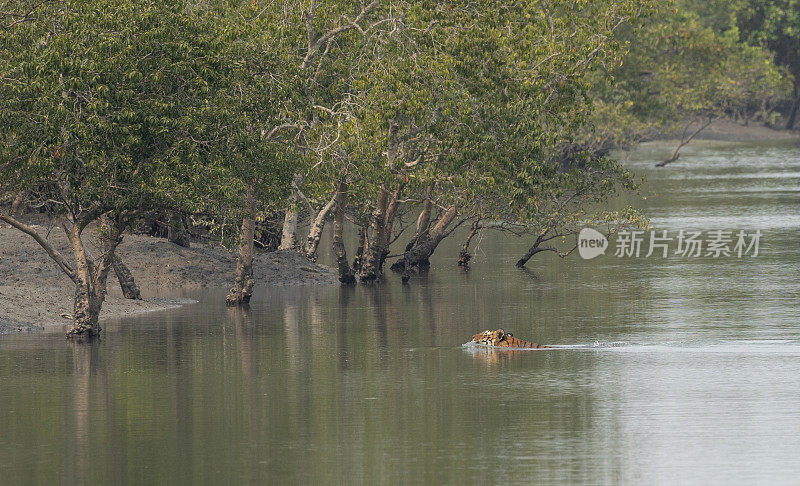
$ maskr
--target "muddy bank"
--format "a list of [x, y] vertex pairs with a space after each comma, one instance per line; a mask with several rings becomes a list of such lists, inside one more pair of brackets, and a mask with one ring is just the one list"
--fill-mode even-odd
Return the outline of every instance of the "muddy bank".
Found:
[[[228, 289], [234, 280], [236, 254], [216, 245], [194, 243], [191, 248], [183, 248], [161, 239], [138, 235], [126, 235], [117, 252], [131, 270], [142, 292], [143, 300], [124, 299], [113, 273], [109, 276], [109, 292], [101, 313], [101, 323], [106, 319], [171, 308], [193, 302], [183, 299], [148, 299], [157, 292], [195, 289], [207, 287]], [[72, 309], [73, 284], [32, 238], [3, 224], [0, 228], [0, 333], [66, 329]], [[257, 253], [254, 262], [254, 274], [257, 287], [283, 285], [338, 284], [336, 272], [332, 269], [315, 264], [293, 251]], [[44, 223], [36, 227], [70, 261], [72, 256], [62, 229], [56, 226], [49, 227]], [[91, 248], [94, 237], [91, 230], [86, 230], [84, 238]]]
[[[738, 142], [772, 141], [789, 140], [800, 140], [800, 131], [796, 130], [774, 129], [766, 126], [759, 122], [751, 122], [746, 126], [736, 122], [722, 119], [715, 121], [696, 136], [695, 140], [704, 140]], [[681, 139], [681, 130], [673, 133], [669, 133], [657, 138], [657, 140], [668, 141], [676, 141]], [[690, 133], [699, 126], [692, 126], [688, 132]]]
[[23, 322], [10, 319], [0, 318], [0, 335], [4, 334], [21, 333], [40, 331], [44, 330], [44, 327], [30, 323]]

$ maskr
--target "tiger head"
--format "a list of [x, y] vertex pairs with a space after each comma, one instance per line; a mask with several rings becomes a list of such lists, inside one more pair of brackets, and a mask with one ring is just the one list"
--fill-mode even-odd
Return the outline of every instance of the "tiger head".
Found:
[[474, 335], [471, 342], [491, 346], [500, 346], [500, 343], [504, 341], [508, 338], [513, 337], [513, 333], [507, 333], [502, 329], [498, 329], [496, 330], [487, 330]]

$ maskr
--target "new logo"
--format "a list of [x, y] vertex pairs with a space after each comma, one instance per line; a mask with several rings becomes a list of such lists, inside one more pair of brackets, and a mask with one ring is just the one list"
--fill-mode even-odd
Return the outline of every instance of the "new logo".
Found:
[[580, 232], [578, 236], [578, 249], [580, 256], [584, 259], [591, 259], [605, 253], [608, 246], [608, 240], [602, 233], [592, 228], [585, 227]]

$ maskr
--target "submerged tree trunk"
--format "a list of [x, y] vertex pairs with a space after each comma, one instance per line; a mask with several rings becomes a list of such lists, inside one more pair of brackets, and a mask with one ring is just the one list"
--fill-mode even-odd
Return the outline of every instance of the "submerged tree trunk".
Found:
[[328, 203], [321, 209], [312, 223], [304, 249], [305, 256], [311, 260], [316, 262], [317, 256], [317, 252], [326, 219], [335, 204], [336, 196], [334, 195]]
[[663, 167], [678, 160], [680, 156], [679, 152], [681, 148], [688, 144], [697, 135], [710, 125], [714, 120], [713, 118], [709, 118], [706, 122], [702, 123], [699, 128], [692, 133], [687, 137], [688, 130], [692, 123], [689, 123], [684, 129], [681, 140], [676, 148], [670, 158], [664, 160], [656, 164], [656, 167]]
[[[385, 186], [381, 186], [378, 202], [372, 216], [371, 224], [372, 234], [368, 240], [369, 245], [363, 252], [365, 256], [359, 270], [359, 279], [366, 282], [381, 278], [383, 274], [383, 266], [389, 251], [394, 222], [400, 205], [400, 197], [406, 183], [402, 179], [391, 196]], [[367, 240], [366, 235], [363, 236]]]
[[252, 290], [254, 285], [253, 270], [254, 237], [255, 227], [256, 206], [255, 189], [253, 185], [249, 185], [246, 192], [245, 211], [241, 228], [240, 243], [239, 251], [237, 259], [237, 267], [234, 285], [231, 289], [226, 297], [226, 305], [231, 306], [240, 306], [249, 304], [252, 294]]
[[346, 251], [343, 241], [343, 237], [345, 218], [345, 210], [347, 202], [347, 196], [348, 188], [346, 180], [342, 179], [338, 186], [335, 198], [334, 221], [332, 239], [332, 247], [337, 259], [337, 264], [340, 282], [344, 284], [352, 284], [356, 281], [354, 273], [348, 262]]
[[551, 249], [547, 248], [541, 248], [536, 245], [534, 245], [527, 251], [525, 255], [516, 262], [515, 266], [519, 268], [523, 268], [530, 259], [539, 252], [548, 251]]
[[72, 338], [91, 338], [100, 334], [99, 314], [106, 295], [108, 274], [112, 267], [115, 251], [122, 239], [122, 234], [128, 222], [122, 218], [111, 219], [115, 222], [108, 227], [108, 231], [102, 234], [104, 252], [97, 264], [90, 258], [82, 241], [81, 234], [86, 226], [100, 216], [92, 213], [84, 214], [80, 220], [71, 221], [64, 218], [62, 224], [75, 258], [76, 268], [72, 267], [58, 251], [47, 242], [33, 227], [25, 225], [9, 215], [0, 213], [0, 220], [7, 222], [17, 229], [30, 236], [38, 243], [59, 267], [75, 284], [73, 311], [73, 326], [66, 335]]
[[402, 281], [406, 282], [410, 279], [411, 271], [415, 266], [426, 265], [438, 245], [450, 232], [447, 231], [449, 225], [453, 222], [457, 214], [455, 206], [450, 206], [441, 216], [436, 224], [430, 229], [425, 237], [420, 238], [412, 248], [406, 252], [402, 258]]
[[122, 291], [125, 298], [135, 300], [141, 300], [141, 294], [132, 274], [129, 269], [120, 257], [115, 254], [112, 260], [113, 269], [118, 279]]
[[389, 253], [389, 247], [391, 240], [393, 229], [393, 224], [399, 208], [401, 195], [405, 185], [405, 183], [401, 181], [392, 196], [389, 202], [386, 213], [384, 225], [384, 236], [380, 243], [381, 243], [381, 250], [378, 263], [379, 269], [382, 273], [385, 260]]
[[298, 221], [298, 211], [296, 206], [300, 198], [299, 194], [300, 186], [304, 180], [301, 174], [295, 174], [292, 185], [291, 193], [289, 199], [289, 207], [285, 210], [284, 222], [282, 232], [281, 242], [278, 249], [285, 250], [294, 249], [296, 245], [296, 233]]
[[467, 267], [473, 255], [469, 252], [469, 248], [471, 241], [478, 232], [479, 228], [479, 220], [476, 220], [472, 225], [471, 229], [462, 247], [460, 252], [458, 261], [458, 265], [463, 267]]
[[365, 251], [367, 235], [367, 227], [360, 227], [359, 232], [359, 241], [354, 260], [353, 265], [353, 269], [356, 273], [360, 270], [363, 257]]
[[92, 338], [98, 335], [101, 331], [99, 324], [99, 314], [106, 296], [107, 286], [107, 276], [113, 265], [114, 253], [121, 240], [121, 227], [115, 226], [109, 234], [103, 236], [105, 251], [97, 264], [89, 257], [80, 235], [87, 222], [75, 222], [71, 226], [65, 221], [63, 225], [75, 258], [76, 266], [73, 280], [76, 286], [74, 294], [73, 313], [73, 326], [67, 333], [68, 337], [79, 338]]
[[[426, 194], [421, 211], [417, 219], [416, 227], [416, 231], [414, 235], [407, 244], [404, 251], [407, 252], [411, 250], [417, 242], [428, 237], [428, 234], [433, 203], [431, 197], [431, 188], [429, 185], [426, 189]], [[405, 270], [405, 258], [400, 258], [391, 265], [390, 270], [401, 273]]]
[[377, 203], [372, 215], [371, 222], [369, 242], [369, 249], [365, 252], [365, 256], [359, 270], [359, 279], [363, 282], [373, 281], [381, 277], [380, 260], [382, 255], [383, 243], [386, 239], [385, 232], [385, 220], [389, 194], [384, 185], [381, 185]]
[[543, 229], [540, 233], [536, 240], [523, 257], [516, 262], [516, 266], [519, 268], [523, 268], [528, 261], [535, 255], [541, 252], [550, 251], [555, 253], [561, 258], [565, 258], [571, 254], [574, 250], [578, 248], [577, 235], [575, 244], [570, 250], [560, 251], [558, 248], [550, 246], [542, 246], [542, 244], [557, 238], [563, 238], [572, 233], [560, 233], [556, 232], [551, 234], [549, 229]]
[[82, 270], [80, 265], [78, 265], [78, 271], [81, 281], [76, 286], [74, 294], [73, 315], [73, 327], [66, 333], [70, 337], [77, 337], [82, 336], [90, 338], [99, 335], [102, 329], [99, 325], [99, 313], [101, 309], [102, 303], [91, 287], [89, 273], [90, 272]]
[[407, 252], [421, 236], [427, 234], [430, 224], [430, 219], [433, 205], [431, 197], [432, 190], [429, 185], [426, 189], [426, 195], [421, 212], [417, 220], [415, 236], [406, 248]]
[[546, 236], [549, 230], [543, 230], [539, 235], [534, 243], [524, 255], [516, 262], [515, 266], [520, 268], [524, 267], [529, 260], [536, 254], [543, 251], [545, 251], [548, 249], [540, 247]]

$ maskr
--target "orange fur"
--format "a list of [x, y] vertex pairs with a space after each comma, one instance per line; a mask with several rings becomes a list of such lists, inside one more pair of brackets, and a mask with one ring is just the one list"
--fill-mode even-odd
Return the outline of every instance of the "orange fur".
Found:
[[550, 346], [545, 346], [516, 338], [510, 333], [506, 333], [503, 329], [498, 329], [494, 331], [487, 330], [472, 337], [472, 342], [489, 346], [498, 347], [530, 349], [547, 348]]

